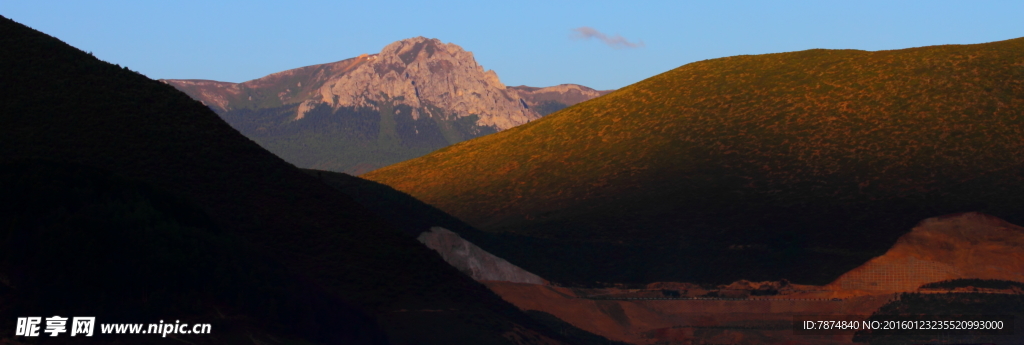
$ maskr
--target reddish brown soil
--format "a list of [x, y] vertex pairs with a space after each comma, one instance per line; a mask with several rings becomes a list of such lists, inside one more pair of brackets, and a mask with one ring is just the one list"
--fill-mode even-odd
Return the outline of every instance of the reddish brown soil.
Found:
[[[482, 282], [504, 299], [524, 310], [536, 310], [549, 313], [577, 327], [614, 340], [640, 344], [850, 344], [852, 336], [795, 336], [789, 328], [794, 315], [869, 315], [901, 292], [932, 292], [918, 288], [927, 283], [951, 279], [998, 279], [1024, 282], [1024, 229], [991, 216], [974, 213], [966, 213], [925, 220], [903, 237], [886, 253], [843, 275], [827, 286], [796, 285], [777, 282], [753, 282], [741, 281], [715, 289], [720, 297], [701, 297], [709, 292], [692, 283], [654, 283], [643, 289], [572, 289], [562, 287], [501, 282]], [[753, 296], [750, 292], [770, 284], [779, 294], [771, 296]], [[681, 291], [678, 299], [668, 299], [662, 290]]]
[[927, 283], [952, 279], [994, 279], [1016, 281], [1024, 281], [1024, 228], [1004, 221], [998, 218], [978, 213], [966, 213], [928, 219], [922, 222], [909, 233], [900, 238], [888, 252], [841, 276], [829, 286], [841, 290], [866, 290], [872, 293], [913, 291]]

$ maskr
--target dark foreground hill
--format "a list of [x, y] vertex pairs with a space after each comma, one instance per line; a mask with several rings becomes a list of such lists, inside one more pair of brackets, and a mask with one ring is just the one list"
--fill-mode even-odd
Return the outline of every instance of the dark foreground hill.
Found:
[[[191, 342], [207, 344], [234, 343], [278, 338], [287, 341], [303, 339], [325, 343], [388, 344], [386, 336], [366, 310], [330, 294], [257, 251], [240, 238], [214, 223], [203, 210], [180, 198], [145, 183], [128, 180], [104, 171], [76, 164], [21, 160], [0, 165], [0, 201], [5, 207], [0, 210], [0, 216], [6, 221], [0, 232], [3, 269], [0, 290], [1, 312], [7, 320], [27, 316], [95, 316], [100, 323], [130, 323], [181, 320], [187, 324], [211, 323], [211, 335], [180, 336]], [[152, 343], [164, 340], [158, 335], [105, 335], [96, 327], [95, 341], [106, 342]], [[5, 324], [3, 337], [11, 337]]]
[[138, 73], [99, 60], [56, 39], [0, 17], [0, 161], [0, 183], [4, 208], [0, 227], [0, 311], [5, 321], [0, 327], [0, 339], [13, 336], [15, 316], [97, 316], [97, 322], [153, 323], [175, 319], [214, 324], [214, 336], [183, 336], [174, 340], [157, 336], [98, 337], [92, 340], [113, 343], [186, 342], [199, 343], [270, 343], [515, 344], [572, 342], [544, 327], [445, 263], [440, 257], [348, 197], [272, 155], [238, 133], [206, 107], [168, 85], [148, 79]]
[[524, 256], [557, 255], [574, 259], [535, 267], [526, 262], [557, 261], [520, 258], [492, 249], [488, 250], [552, 281], [592, 282], [597, 281], [695, 281], [725, 283], [739, 279], [826, 283], [889, 248], [895, 239], [921, 219], [955, 212], [982, 211], [1021, 225], [1024, 220], [1024, 140], [1024, 38], [984, 44], [935, 46], [891, 51], [821, 50], [715, 59], [689, 64], [519, 127], [463, 143], [364, 175], [433, 205], [485, 231], [515, 233], [545, 240], [565, 248], [560, 252], [522, 250]]

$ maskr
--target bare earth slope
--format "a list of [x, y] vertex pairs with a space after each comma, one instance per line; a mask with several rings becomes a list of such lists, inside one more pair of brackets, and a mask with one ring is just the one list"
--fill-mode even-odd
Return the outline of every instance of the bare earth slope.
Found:
[[922, 222], [909, 233], [900, 238], [892, 248], [884, 254], [843, 275], [829, 286], [844, 290], [866, 290], [876, 292], [902, 292], [913, 291], [928, 283], [957, 279], [980, 279], [1024, 282], [1024, 228], [991, 216], [975, 213], [968, 213], [928, 219]]
[[[983, 44], [937, 46], [888, 51], [822, 50], [723, 58], [691, 63], [525, 125], [439, 150], [433, 154], [366, 174], [365, 178], [384, 183], [433, 205], [485, 231], [512, 232], [558, 242], [578, 260], [540, 268], [508, 255], [501, 256], [552, 281], [594, 282], [703, 281], [721, 283], [742, 279], [761, 280], [791, 279], [796, 282], [822, 284], [880, 254], [920, 219], [957, 212], [981, 211], [1018, 223], [1024, 220], [1024, 142], [1018, 139], [1024, 134], [1024, 38]], [[607, 246], [617, 247], [613, 259], [604, 254]]]

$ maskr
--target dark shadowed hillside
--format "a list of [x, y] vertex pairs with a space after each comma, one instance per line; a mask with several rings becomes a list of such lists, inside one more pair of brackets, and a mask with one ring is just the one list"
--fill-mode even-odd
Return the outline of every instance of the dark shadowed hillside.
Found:
[[[435, 226], [439, 226], [453, 231], [472, 243], [502, 258], [513, 258], [512, 262], [517, 265], [533, 267], [547, 274], [562, 278], [557, 283], [568, 284], [579, 284], [578, 277], [590, 277], [602, 273], [595, 271], [595, 267], [609, 267], [604, 263], [613, 261], [625, 255], [637, 255], [635, 248], [618, 244], [605, 244], [597, 246], [582, 247], [570, 240], [562, 240], [529, 236], [508, 232], [488, 232], [479, 230], [457, 218], [437, 208], [384, 184], [341, 173], [313, 170], [303, 170], [345, 194], [412, 236], [417, 236]], [[588, 265], [570, 266], [579, 263], [580, 258], [594, 251], [605, 253], [605, 258], [598, 257]]]
[[950, 343], [973, 344], [1014, 344], [1024, 341], [1024, 324], [1020, 323], [1024, 314], [1024, 296], [1017, 294], [967, 293], [924, 294], [915, 293], [899, 294], [898, 299], [888, 303], [872, 314], [869, 320], [921, 320], [974, 321], [1013, 320], [1002, 324], [1003, 331], [964, 330], [960, 331], [942, 330], [934, 330], [911, 332], [877, 330], [873, 331], [858, 331], [854, 338], [857, 342], [871, 344], [906, 344], [927, 343], [946, 344]]
[[[106, 317], [140, 323], [177, 318], [226, 326], [213, 329], [238, 338], [186, 338], [189, 342], [250, 343], [283, 343], [287, 338], [306, 343], [369, 343], [387, 341], [393, 344], [516, 344], [573, 342], [541, 325], [445, 263], [440, 257], [348, 197], [266, 151], [237, 132], [206, 107], [168, 85], [95, 58], [56, 39], [0, 17], [0, 168], [4, 197], [0, 263], [0, 310], [7, 321], [17, 316], [91, 311]], [[82, 282], [83, 291], [68, 296], [96, 293], [97, 300], [64, 304], [45, 301], [40, 293]], [[14, 321], [0, 324], [0, 339], [12, 336]], [[138, 342], [178, 341], [151, 337]], [[113, 338], [112, 342], [134, 342], [133, 338]], [[147, 267], [169, 269], [174, 272], [148, 271]]]
[[980, 211], [1020, 224], [1024, 219], [1024, 184], [1021, 178], [1024, 155], [1024, 38], [986, 44], [938, 46], [889, 51], [821, 50], [715, 59], [689, 64], [517, 128], [455, 145], [426, 156], [372, 172], [362, 177], [390, 185], [489, 232], [507, 232], [565, 243], [574, 259], [559, 266], [521, 267], [553, 280], [587, 283], [597, 281], [696, 281], [724, 283], [740, 279], [763, 280], [789, 279], [801, 283], [825, 283], [882, 252], [920, 219], [957, 212]]
[[[5, 301], [0, 311], [7, 319], [27, 315], [95, 316], [99, 322], [153, 322], [171, 317], [189, 323], [211, 323], [211, 335], [184, 336], [189, 342], [207, 344], [236, 343], [250, 336], [254, 339], [310, 340], [325, 343], [346, 343], [387, 344], [386, 337], [366, 311], [334, 297], [246, 245], [243, 240], [215, 225], [204, 211], [184, 200], [141, 182], [127, 180], [110, 173], [76, 164], [21, 160], [0, 165], [0, 200], [5, 206], [0, 213], [6, 224], [0, 228], [2, 241], [0, 300]], [[96, 341], [107, 342], [153, 343], [168, 339], [146, 335], [102, 335], [96, 330]]]

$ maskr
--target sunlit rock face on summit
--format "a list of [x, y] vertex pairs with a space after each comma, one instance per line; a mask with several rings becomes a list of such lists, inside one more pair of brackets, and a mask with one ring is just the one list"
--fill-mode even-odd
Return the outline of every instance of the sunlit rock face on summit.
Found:
[[308, 109], [317, 103], [326, 103], [333, 107], [350, 106], [372, 106], [390, 98], [396, 103], [411, 106], [413, 119], [434, 114], [423, 114], [423, 109], [429, 105], [453, 112], [459, 117], [478, 115], [477, 125], [493, 127], [501, 131], [540, 118], [539, 114], [529, 109], [514, 89], [507, 89], [492, 70], [485, 71], [475, 60], [471, 53], [452, 43], [445, 44], [436, 39], [418, 37], [392, 43], [384, 48], [380, 54], [370, 57], [369, 61], [350, 72], [339, 76], [327, 82], [319, 91], [319, 97], [307, 101], [303, 108]]

